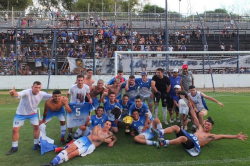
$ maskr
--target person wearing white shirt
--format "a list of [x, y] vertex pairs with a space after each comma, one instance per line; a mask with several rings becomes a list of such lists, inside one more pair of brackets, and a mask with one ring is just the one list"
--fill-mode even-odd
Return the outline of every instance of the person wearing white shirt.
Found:
[[19, 130], [22, 125], [23, 125], [25, 120], [29, 119], [31, 124], [33, 127], [34, 145], [33, 149], [36, 150], [41, 150], [39, 143], [39, 121], [37, 111], [37, 107], [41, 101], [42, 100], [47, 100], [49, 99], [53, 96], [49, 94], [39, 90], [41, 90], [41, 84], [39, 81], [35, 81], [32, 86], [31, 89], [27, 89], [20, 92], [16, 92], [14, 86], [13, 89], [9, 91], [9, 93], [12, 97], [16, 97], [21, 98], [21, 99], [17, 108], [15, 117], [14, 118], [13, 127], [12, 142], [12, 146], [11, 150], [5, 155], [9, 155], [14, 153], [17, 152], [18, 148]]

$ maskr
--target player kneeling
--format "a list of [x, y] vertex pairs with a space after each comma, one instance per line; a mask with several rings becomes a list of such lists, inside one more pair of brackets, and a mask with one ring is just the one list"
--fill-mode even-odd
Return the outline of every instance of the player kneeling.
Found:
[[79, 156], [77, 155], [85, 156], [92, 153], [95, 149], [97, 147], [103, 143], [101, 142], [105, 142], [109, 144], [107, 145], [110, 147], [112, 147], [117, 140], [117, 139], [110, 130], [111, 126], [111, 122], [110, 121], [106, 121], [104, 124], [104, 127], [102, 128], [99, 126], [95, 126], [90, 135], [81, 137], [72, 143], [69, 147], [58, 154], [52, 161], [52, 162], [45, 164], [42, 165], [45, 166], [51, 166], [60, 164], [65, 162], [74, 157]]
[[[158, 118], [154, 119], [153, 120], [153, 116], [148, 122], [145, 122], [146, 117], [144, 116], [146, 115], [139, 115], [139, 114], [138, 110], [134, 109], [132, 112], [133, 121], [131, 125], [131, 129], [132, 129], [131, 133], [132, 134], [130, 135], [134, 137], [134, 141], [141, 144], [152, 145], [157, 147], [161, 147], [160, 146], [158, 142], [159, 141], [153, 141], [149, 140], [152, 139], [155, 135], [151, 132], [151, 128], [156, 128], [154, 129], [161, 130], [162, 128], [162, 124], [161, 124], [159, 119]], [[140, 134], [136, 136], [135, 136], [135, 131], [136, 131]]]

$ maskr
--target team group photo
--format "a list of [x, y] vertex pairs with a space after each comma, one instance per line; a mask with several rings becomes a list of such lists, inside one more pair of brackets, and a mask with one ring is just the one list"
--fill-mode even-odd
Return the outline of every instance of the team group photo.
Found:
[[191, 165], [238, 166], [250, 164], [249, 122], [250, 66], [249, 30], [248, 1], [223, 0], [207, 2], [198, 2], [194, 0], [172, 1], [131, 0], [73, 1], [24, 1], [20, 4], [16, 2], [4, 2], [0, 8], [1, 45], [0, 50], [0, 140], [1, 146], [0, 165], [39, 165], [44, 166], [67, 165], [125, 165]]

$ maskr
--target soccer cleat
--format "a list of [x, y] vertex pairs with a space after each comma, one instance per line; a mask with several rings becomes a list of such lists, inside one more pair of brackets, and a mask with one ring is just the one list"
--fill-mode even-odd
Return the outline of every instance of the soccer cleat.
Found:
[[188, 129], [187, 125], [186, 127], [185, 125], [184, 130], [187, 131]]
[[153, 145], [158, 148], [160, 148], [160, 146], [159, 142], [156, 141], [155, 140]]
[[164, 122], [167, 126], [168, 125], [168, 121], [166, 120], [164, 120]]
[[33, 150], [36, 150], [41, 151], [41, 146], [37, 144], [35, 146], [34, 144]]
[[174, 119], [170, 119], [170, 123], [174, 123]]
[[64, 137], [63, 139], [62, 137], [60, 142], [62, 146], [63, 145], [66, 144]]
[[69, 143], [72, 139], [72, 137], [70, 136], [68, 136], [66, 142], [67, 143]]
[[175, 121], [179, 123], [180, 121], [180, 119], [178, 117], [174, 120], [177, 120]]
[[158, 138], [160, 138], [161, 134], [160, 133], [157, 129], [151, 128], [152, 133]]
[[6, 154], [6, 155], [10, 155], [18, 151], [18, 148], [14, 148], [12, 147], [10, 151], [7, 153]]
[[41, 166], [53, 166], [53, 165], [52, 161], [51, 163], [46, 163]]

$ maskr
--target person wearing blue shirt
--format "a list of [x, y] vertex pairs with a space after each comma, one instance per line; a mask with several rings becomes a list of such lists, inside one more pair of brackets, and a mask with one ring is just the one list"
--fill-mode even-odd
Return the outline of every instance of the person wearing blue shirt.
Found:
[[[167, 106], [170, 116], [170, 123], [173, 123], [174, 121], [173, 116], [174, 112], [171, 110], [173, 110], [173, 106], [174, 104], [173, 99], [176, 95], [176, 93], [174, 87], [177, 85], [182, 86], [182, 79], [179, 75], [179, 72], [177, 68], [175, 68], [174, 67], [173, 72], [172, 76], [169, 72], [169, 78], [171, 86], [170, 90], [168, 94], [167, 102]], [[179, 114], [179, 113], [176, 112], [176, 121], [179, 122], [180, 122], [179, 117], [178, 118]]]
[[[81, 136], [86, 136], [90, 134], [94, 127], [98, 125], [99, 126], [102, 128], [104, 124], [108, 119], [108, 117], [105, 113], [104, 115], [104, 108], [103, 106], [99, 106], [95, 112], [96, 115], [92, 115], [91, 117], [89, 116], [86, 121], [85, 124], [80, 126], [76, 131], [74, 137], [74, 139], [78, 139]], [[91, 125], [91, 127], [88, 126]]]
[[[151, 130], [153, 128], [158, 130], [162, 130], [162, 125], [159, 119], [157, 118], [152, 120], [148, 120], [147, 122], [145, 115], [140, 115], [138, 110], [136, 109], [134, 109], [132, 113], [132, 115], [133, 121], [131, 125], [131, 129], [132, 129], [130, 134], [134, 137], [134, 141], [138, 143], [143, 144], [159, 147], [160, 147], [160, 145], [158, 141], [152, 141], [149, 139], [151, 139], [155, 136]], [[135, 131], [136, 131], [140, 134], [136, 136], [135, 136]], [[145, 125], [146, 123], [146, 127]]]
[[105, 97], [107, 95], [107, 91], [103, 93], [102, 100], [104, 107], [105, 114], [109, 115], [108, 116], [108, 120], [112, 122], [111, 123], [112, 131], [115, 133], [119, 132], [118, 131], [118, 126], [117, 128], [118, 121], [119, 116], [120, 118], [121, 111], [120, 113], [118, 112], [113, 113], [115, 107], [116, 108], [122, 109], [121, 105], [117, 102], [115, 100], [116, 96], [114, 92], [109, 93], [108, 98], [110, 98], [106, 100]]
[[122, 107], [122, 112], [120, 118], [118, 120], [118, 125], [120, 128], [121, 124], [122, 126], [123, 120], [124, 117], [129, 115], [129, 110], [131, 105], [135, 103], [131, 101], [129, 101], [129, 96], [126, 94], [124, 94], [122, 100], [119, 101], [119, 103]]
[[48, 67], [48, 59], [47, 55], [45, 55], [41, 58], [43, 58], [43, 63], [44, 69], [47, 69]]
[[129, 101], [134, 101], [136, 96], [138, 95], [138, 87], [139, 87], [137, 83], [135, 81], [135, 77], [134, 75], [130, 75], [128, 80], [127, 83], [125, 82], [122, 84], [124, 85], [126, 84], [125, 89], [126, 93], [129, 97]]
[[153, 103], [152, 96], [153, 98], [151, 91], [151, 78], [147, 78], [147, 73], [144, 71], [142, 71], [141, 74], [141, 78], [135, 78], [135, 82], [139, 85], [139, 92], [141, 99], [143, 102], [147, 101], [148, 106], [149, 104], [149, 109], [151, 112], [152, 114], [153, 110]]
[[108, 85], [110, 85], [114, 84], [116, 78], [119, 78], [121, 82], [122, 83], [126, 81], [126, 79], [127, 78], [123, 77], [123, 70], [118, 70], [117, 75], [118, 76], [113, 77], [108, 83]]

